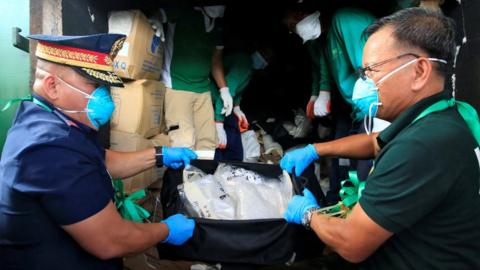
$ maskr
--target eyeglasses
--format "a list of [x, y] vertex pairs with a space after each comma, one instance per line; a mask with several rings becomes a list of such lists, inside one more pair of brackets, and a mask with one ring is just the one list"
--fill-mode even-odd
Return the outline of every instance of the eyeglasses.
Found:
[[364, 80], [368, 77], [366, 73], [369, 72], [378, 72], [379, 70], [374, 69], [377, 68], [387, 63], [401, 58], [407, 56], [415, 56], [413, 57], [419, 58], [420, 56], [416, 54], [412, 53], [407, 53], [391, 58], [387, 59], [377, 63], [372, 64], [366, 67], [359, 67], [357, 71], [360, 78]]

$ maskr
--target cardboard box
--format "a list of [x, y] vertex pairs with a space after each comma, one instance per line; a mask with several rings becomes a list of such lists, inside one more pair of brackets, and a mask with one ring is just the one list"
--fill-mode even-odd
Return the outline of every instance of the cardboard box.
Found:
[[138, 134], [131, 133], [111, 130], [110, 135], [110, 149], [115, 151], [126, 152], [130, 152], [143, 150], [153, 146], [151, 141]]
[[[137, 134], [115, 131], [111, 130], [110, 137], [111, 150], [123, 152], [130, 152], [143, 150], [153, 146], [152, 142], [148, 140]], [[130, 194], [138, 190], [146, 188], [148, 186], [156, 180], [155, 178], [154, 171], [157, 168], [152, 168], [131, 177], [124, 179], [123, 178], [124, 190], [126, 194]]]
[[160, 133], [151, 138], [150, 139], [156, 147], [157, 146], [170, 146], [170, 141], [168, 135], [164, 133]]
[[156, 35], [146, 16], [140, 10], [132, 10], [128, 11], [115, 11], [110, 13], [108, 23], [109, 29], [109, 33], [123, 34], [127, 36], [122, 48], [118, 53], [113, 62], [115, 71], [121, 78], [136, 79], [146, 79], [159, 80], [161, 74], [163, 62], [163, 42]]
[[[131, 152], [138, 151], [153, 147], [156, 145], [153, 140], [149, 140], [144, 138], [138, 134], [129, 133], [111, 130], [110, 137], [111, 150], [123, 152]], [[162, 180], [165, 169], [164, 167], [157, 168], [156, 166], [145, 171], [131, 177], [127, 178], [123, 180], [124, 188], [126, 194], [130, 194], [138, 190], [143, 189], [154, 183], [161, 185], [161, 183], [155, 183]]]
[[151, 80], [139, 80], [126, 83], [124, 88], [118, 88], [112, 87], [111, 92], [112, 98], [115, 104], [115, 109], [110, 123], [113, 130], [131, 133], [139, 134], [146, 138], [151, 137], [159, 133], [161, 124], [164, 115], [163, 111], [165, 94], [165, 87], [163, 83]]

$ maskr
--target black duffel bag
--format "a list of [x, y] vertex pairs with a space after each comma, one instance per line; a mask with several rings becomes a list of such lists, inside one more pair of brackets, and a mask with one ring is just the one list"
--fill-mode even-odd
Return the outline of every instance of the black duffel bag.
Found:
[[[193, 237], [181, 246], [175, 246], [163, 244], [158, 244], [159, 257], [176, 260], [189, 260], [216, 263], [259, 265], [281, 264], [294, 260], [304, 259], [320, 255], [324, 246], [312, 231], [307, 231], [301, 225], [289, 224], [283, 219], [229, 220], [221, 220], [198, 218], [194, 218], [196, 224]], [[187, 214], [177, 189], [178, 185], [183, 183], [183, 171], [168, 169], [164, 176], [161, 196], [164, 218], [179, 213]], [[223, 162], [254, 171], [267, 177], [276, 177], [281, 174], [281, 169], [276, 165], [235, 162]], [[317, 181], [306, 180], [313, 176], [313, 169], [309, 168], [302, 177], [303, 181], [298, 181], [300, 185], [308, 187], [318, 198], [319, 202], [323, 202], [323, 195]], [[218, 166], [218, 161], [193, 160], [191, 164], [209, 174], [213, 174]], [[298, 194], [298, 182], [295, 189]], [[308, 173], [312, 175], [307, 178]]]

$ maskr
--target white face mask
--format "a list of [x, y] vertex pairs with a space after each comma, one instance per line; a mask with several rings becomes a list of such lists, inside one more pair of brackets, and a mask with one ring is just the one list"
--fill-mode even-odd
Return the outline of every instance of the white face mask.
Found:
[[317, 11], [314, 13], [309, 15], [296, 24], [295, 28], [295, 32], [302, 38], [303, 42], [304, 43], [310, 40], [313, 40], [319, 37], [321, 33], [321, 27], [319, 17], [321, 12]]
[[226, 7], [223, 5], [216, 5], [212, 6], [204, 6], [203, 9], [207, 15], [211, 18], [220, 18], [224, 16], [224, 14]]
[[204, 21], [206, 32], [211, 32], [213, 29], [215, 25], [215, 19], [223, 17], [226, 7], [223, 5], [215, 5], [213, 6], [195, 7], [195, 9], [200, 11], [203, 13], [204, 17]]

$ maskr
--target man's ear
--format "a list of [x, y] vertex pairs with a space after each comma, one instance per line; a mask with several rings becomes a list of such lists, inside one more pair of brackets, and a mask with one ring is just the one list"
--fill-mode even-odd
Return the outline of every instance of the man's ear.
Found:
[[47, 96], [50, 100], [54, 100], [58, 99], [59, 95], [59, 93], [57, 87], [57, 81], [56, 81], [54, 76], [50, 74], [47, 74], [43, 79], [43, 91]]
[[419, 91], [423, 89], [432, 73], [432, 64], [428, 59], [424, 58], [419, 58], [414, 67], [415, 77], [415, 78], [412, 84], [412, 90], [417, 91]]

